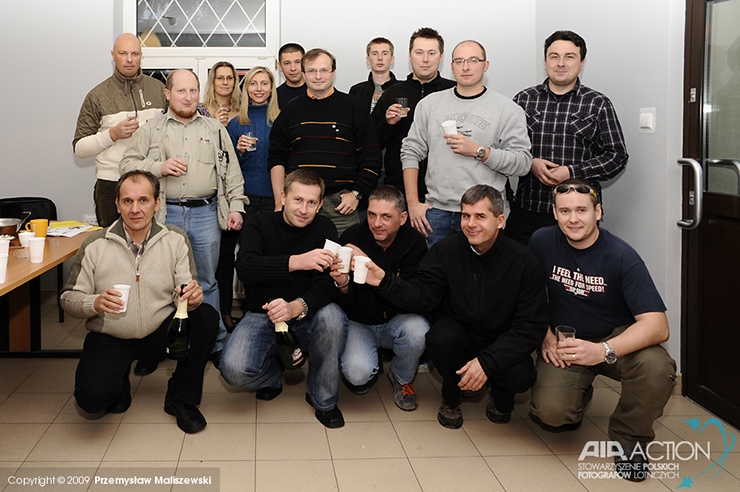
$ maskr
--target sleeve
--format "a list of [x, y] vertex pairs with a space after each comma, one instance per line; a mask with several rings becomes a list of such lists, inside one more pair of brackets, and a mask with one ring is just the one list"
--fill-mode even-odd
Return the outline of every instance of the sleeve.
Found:
[[95, 261], [88, 253], [88, 246], [100, 235], [94, 235], [85, 240], [78, 251], [71, 265], [69, 277], [60, 297], [60, 303], [65, 312], [76, 318], [90, 318], [100, 314], [94, 310], [94, 303], [97, 296], [94, 277]]
[[[329, 274], [328, 270], [323, 272], [313, 271], [313, 278], [311, 286], [302, 296], [308, 307], [308, 316], [311, 317], [321, 308], [336, 300], [338, 290], [334, 287], [333, 280]], [[321, 236], [321, 244], [325, 239], [329, 239], [333, 241], [338, 241], [338, 237], [336, 228], [332, 222], [328, 221], [326, 230]]]
[[[156, 125], [154, 120], [144, 125], [135, 132], [128, 147], [124, 152], [122, 159], [119, 166], [121, 175], [132, 170], [139, 169], [151, 172], [158, 178], [162, 178], [162, 163], [165, 161], [157, 160], [148, 157], [152, 141], [154, 137], [153, 132]], [[166, 124], [159, 129], [163, 132], [166, 131]], [[161, 156], [156, 156], [158, 160]]]
[[572, 178], [578, 178], [595, 181], [604, 181], [615, 177], [626, 167], [629, 156], [627, 152], [623, 132], [615, 109], [609, 98], [604, 98], [604, 102], [597, 115], [597, 129], [594, 142], [592, 146], [594, 156], [578, 164], [568, 166]]
[[402, 166], [403, 169], [414, 168], [418, 169], [420, 160], [421, 161], [428, 157], [429, 148], [427, 139], [428, 135], [427, 122], [429, 117], [428, 104], [428, 99], [420, 102], [415, 109], [414, 121], [412, 123], [407, 136], [403, 139], [400, 153]]
[[108, 129], [101, 130], [101, 112], [94, 98], [89, 93], [83, 102], [78, 118], [74, 138], [72, 144], [76, 156], [80, 158], [84, 158], [96, 155], [103, 150], [113, 145], [114, 141], [112, 140]]
[[247, 160], [249, 156], [246, 154], [252, 154], [248, 152], [241, 153], [236, 149], [238, 141], [241, 136], [244, 132], [242, 126], [238, 121], [239, 117], [238, 116], [230, 120], [226, 128], [230, 138], [240, 165], [243, 167]]
[[[188, 236], [182, 229], [175, 231], [170, 228], [170, 233], [178, 234], [182, 240], [178, 240], [176, 251], [176, 258], [174, 268], [174, 277], [176, 286], [189, 283], [192, 280], [198, 280], [197, 271], [191, 245]], [[175, 291], [173, 294], [173, 302], [176, 306], [179, 299]], [[202, 304], [203, 300], [199, 304], [194, 306], [188, 306], [188, 311], [192, 311]]]
[[385, 90], [377, 102], [371, 114], [371, 118], [375, 127], [380, 146], [383, 148], [388, 144], [393, 135], [396, 125], [390, 125], [387, 121], [385, 115], [389, 106], [393, 104], [393, 100], [389, 92]]
[[524, 176], [530, 172], [532, 161], [532, 156], [530, 152], [531, 146], [527, 128], [526, 115], [522, 108], [517, 105], [513, 107], [506, 121], [502, 125], [496, 141], [490, 143], [491, 152], [484, 164], [494, 171], [507, 176]]
[[487, 347], [479, 354], [478, 359], [485, 373], [489, 376], [502, 372], [527, 357], [539, 347], [545, 335], [548, 325], [548, 315], [545, 277], [542, 273], [539, 261], [534, 264], [528, 264], [523, 272], [510, 329], [500, 335], [493, 344]]
[[288, 125], [289, 122], [290, 108], [286, 106], [280, 113], [273, 123], [272, 129], [270, 133], [270, 146], [268, 150], [268, 168], [271, 169], [278, 165], [282, 165], [287, 171], [290, 148], [290, 141]]
[[227, 153], [227, 164], [225, 186], [225, 195], [229, 205], [229, 212], [244, 212], [244, 206], [246, 199], [244, 195], [244, 180], [239, 163], [239, 159], [235, 150], [230, 136], [225, 127], [218, 122], [219, 127], [218, 130], [220, 138], [221, 150]]
[[260, 221], [257, 214], [249, 214], [240, 234], [240, 247], [235, 265], [238, 278], [248, 285], [260, 282], [268, 278], [276, 282], [290, 282], [289, 255], [269, 256], [264, 254], [270, 237], [265, 236], [271, 231], [266, 230], [266, 221]]
[[636, 251], [633, 250], [622, 259], [627, 265], [622, 268], [623, 272], [620, 279], [622, 293], [629, 310], [633, 317], [637, 315], [652, 312], [664, 312], [667, 310], [646, 266], [644, 262]]
[[375, 128], [369, 114], [366, 109], [363, 109], [362, 103], [358, 100], [352, 102], [356, 104], [353, 113], [353, 118], [355, 122], [355, 127], [354, 132], [357, 157], [357, 173], [355, 177], [353, 189], [360, 191], [366, 198], [376, 188], [381, 170], [382, 162], [382, 155]]

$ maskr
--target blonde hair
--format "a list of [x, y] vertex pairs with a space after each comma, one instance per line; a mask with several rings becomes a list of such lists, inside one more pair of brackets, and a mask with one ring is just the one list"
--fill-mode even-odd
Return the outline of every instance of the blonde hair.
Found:
[[203, 104], [208, 108], [217, 108], [214, 85], [215, 85], [215, 78], [217, 69], [223, 67], [229, 68], [232, 72], [234, 79], [234, 86], [229, 101], [230, 106], [235, 109], [239, 108], [241, 97], [239, 86], [239, 78], [235, 68], [232, 64], [226, 61], [220, 61], [215, 64], [209, 72], [204, 97]]
[[266, 73], [270, 81], [271, 85], [270, 94], [268, 98], [267, 119], [268, 126], [272, 126], [280, 111], [278, 105], [275, 80], [274, 76], [268, 68], [262, 66], [258, 66], [251, 69], [244, 77], [244, 86], [242, 92], [242, 97], [241, 106], [239, 114], [239, 122], [243, 125], [250, 125], [248, 110], [250, 101], [248, 89], [249, 85], [256, 74], [261, 73]]

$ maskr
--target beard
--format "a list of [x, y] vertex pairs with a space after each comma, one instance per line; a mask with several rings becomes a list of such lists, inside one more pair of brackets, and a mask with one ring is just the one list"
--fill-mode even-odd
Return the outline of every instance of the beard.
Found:
[[182, 111], [178, 110], [171, 106], [169, 108], [177, 117], [185, 119], [189, 119], [193, 117], [197, 112], [197, 105], [196, 108], [190, 111]]

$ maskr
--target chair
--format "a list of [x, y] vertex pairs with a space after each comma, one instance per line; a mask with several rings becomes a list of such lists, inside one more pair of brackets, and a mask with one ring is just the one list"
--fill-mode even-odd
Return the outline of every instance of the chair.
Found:
[[[38, 219], [47, 219], [51, 221], [57, 220], [57, 210], [53, 201], [47, 198], [41, 197], [15, 197], [13, 198], [0, 198], [0, 217], [5, 218], [21, 218], [24, 212], [29, 212], [32, 214], [25, 220], [24, 224], [31, 220]], [[64, 323], [64, 312], [60, 304], [59, 299], [63, 285], [63, 265], [60, 263], [57, 268], [57, 290], [58, 318], [60, 323]]]

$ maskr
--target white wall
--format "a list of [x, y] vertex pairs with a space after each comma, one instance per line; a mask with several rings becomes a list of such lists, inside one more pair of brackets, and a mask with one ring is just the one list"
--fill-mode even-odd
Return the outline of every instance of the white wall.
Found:
[[[680, 171], [675, 162], [681, 152], [684, 0], [623, 0], [619, 3], [589, 0], [521, 0], [471, 0], [452, 12], [439, 0], [422, 3], [379, 0], [370, 4], [333, 0], [324, 0], [319, 16], [314, 5], [301, 0], [281, 0], [281, 42], [297, 41], [308, 49], [321, 46], [338, 57], [336, 85], [341, 91], [366, 78], [365, 43], [376, 36], [386, 36], [396, 44], [395, 74], [402, 79], [410, 70], [407, 58], [408, 37], [416, 28], [428, 26], [438, 29], [447, 44], [443, 75], [450, 77], [449, 61], [454, 44], [473, 37], [485, 46], [491, 63], [485, 84], [506, 96], [544, 80], [542, 42], [553, 30], [569, 28], [583, 35], [590, 47], [582, 82], [608, 95], [615, 104], [625, 132], [630, 161], [624, 174], [605, 187], [606, 217], [603, 225], [630, 242], [642, 254], [668, 307], [672, 336], [667, 347], [676, 360], [679, 356], [680, 270], [680, 234], [675, 225], [680, 209]], [[94, 158], [76, 159], [71, 148], [78, 111], [87, 91], [111, 74], [110, 48], [121, 29], [120, 0], [109, 2], [31, 0], [5, 3], [2, 8], [0, 92], [4, 95], [5, 116], [0, 124], [2, 155], [0, 196], [41, 195], [54, 199], [62, 217], [77, 219], [93, 211], [91, 192], [94, 181]], [[636, 130], [639, 107], [657, 107], [657, 133], [641, 134]]]

